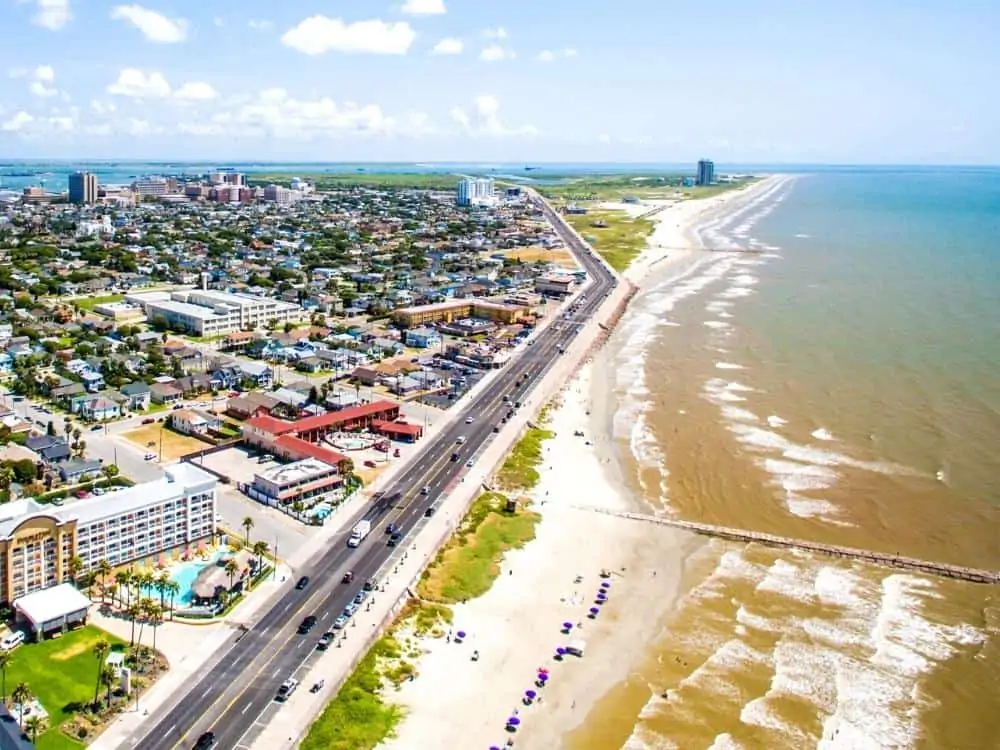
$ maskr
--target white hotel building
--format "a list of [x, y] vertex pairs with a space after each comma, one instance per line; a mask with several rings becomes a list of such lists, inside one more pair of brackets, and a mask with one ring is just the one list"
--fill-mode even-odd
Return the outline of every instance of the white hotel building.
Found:
[[464, 178], [457, 184], [456, 205], [465, 206], [484, 206], [496, 204], [494, 180], [490, 178]]
[[159, 317], [164, 318], [172, 328], [183, 328], [186, 332], [200, 337], [219, 336], [247, 329], [263, 328], [273, 321], [279, 326], [287, 322], [298, 323], [306, 319], [306, 311], [298, 305], [271, 298], [201, 289], [183, 291], [138, 293], [127, 295], [126, 299], [143, 307], [149, 320]]
[[161, 479], [59, 506], [43, 505], [28, 498], [0, 505], [0, 601], [9, 602], [26, 595], [70, 580], [70, 561], [77, 556], [83, 561], [81, 572], [92, 571], [103, 559], [116, 567], [140, 561], [154, 562], [161, 556], [195, 549], [199, 543], [213, 537], [215, 520], [216, 477], [187, 462], [170, 466]]

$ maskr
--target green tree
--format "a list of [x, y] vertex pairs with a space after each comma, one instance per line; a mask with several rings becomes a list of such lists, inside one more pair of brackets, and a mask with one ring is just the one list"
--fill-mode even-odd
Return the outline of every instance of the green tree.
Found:
[[10, 651], [0, 650], [0, 679], [2, 679], [2, 685], [0, 685], [0, 699], [2, 699], [3, 704], [6, 704], [7, 693], [6, 692], [6, 680], [7, 670], [13, 661], [13, 655]]
[[115, 478], [119, 475], [120, 471], [119, 467], [115, 464], [107, 464], [102, 467], [102, 472], [106, 478], [111, 479]]
[[32, 698], [30, 690], [25, 682], [19, 682], [12, 691], [11, 697], [14, 703], [18, 705], [19, 719], [19, 724], [23, 725], [24, 719], [24, 711], [26, 703]]
[[102, 638], [92, 646], [92, 651], [98, 663], [97, 677], [95, 689], [94, 705], [97, 705], [105, 664], [105, 660], [111, 648], [109, 643]]
[[239, 566], [234, 558], [231, 558], [225, 563], [224, 570], [229, 577], [229, 592], [232, 592], [234, 585], [235, 576], [239, 570]]
[[53, 437], [57, 434], [55, 425], [53, 421], [49, 420], [47, 424], [47, 435]]
[[267, 542], [262, 540], [253, 542], [252, 551], [256, 558], [257, 562], [257, 568], [258, 574], [263, 568], [262, 558], [267, 553], [269, 546]]
[[118, 677], [118, 671], [113, 665], [105, 665], [102, 669], [100, 676], [100, 683], [106, 687], [106, 706], [110, 707], [111, 704], [112, 690]]
[[43, 719], [36, 714], [28, 717], [28, 718], [24, 725], [30, 736], [32, 744], [37, 744], [37, 738], [38, 734], [44, 727], [45, 723]]
[[102, 602], [104, 601], [106, 577], [110, 574], [112, 569], [109, 561], [105, 559], [101, 559], [96, 568], [96, 572], [99, 577], [102, 591]]
[[245, 545], [250, 547], [250, 532], [255, 526], [253, 518], [249, 516], [245, 516], [241, 523], [241, 526], [245, 533]]

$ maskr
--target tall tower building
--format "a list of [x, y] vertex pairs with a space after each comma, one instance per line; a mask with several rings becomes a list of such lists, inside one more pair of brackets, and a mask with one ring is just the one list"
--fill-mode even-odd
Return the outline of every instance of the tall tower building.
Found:
[[69, 200], [71, 203], [84, 204], [92, 204], [96, 202], [98, 195], [98, 179], [96, 175], [90, 172], [78, 172], [72, 173], [69, 177]]
[[490, 178], [464, 178], [457, 185], [456, 203], [461, 206], [480, 205], [489, 205], [494, 199], [494, 180]]
[[714, 165], [714, 161], [702, 159], [698, 161], [697, 170], [696, 185], [701, 186], [707, 186], [715, 183]]

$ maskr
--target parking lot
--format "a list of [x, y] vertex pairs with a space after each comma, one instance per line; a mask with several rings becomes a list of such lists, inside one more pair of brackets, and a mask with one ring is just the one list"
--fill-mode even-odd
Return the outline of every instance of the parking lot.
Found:
[[281, 463], [271, 458], [264, 462], [260, 461], [261, 454], [240, 445], [200, 457], [193, 463], [202, 466], [227, 477], [234, 487], [240, 484], [249, 484], [253, 482], [254, 474], [277, 465]]

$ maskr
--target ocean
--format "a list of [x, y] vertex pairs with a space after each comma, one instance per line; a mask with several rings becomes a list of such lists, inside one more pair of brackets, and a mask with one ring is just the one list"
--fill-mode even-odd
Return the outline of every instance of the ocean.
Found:
[[[1000, 239], [1000, 169], [857, 169], [815, 170], [791, 177], [728, 216], [700, 226], [698, 237], [705, 248], [758, 251], [705, 253], [644, 286], [612, 336], [606, 351], [617, 408], [613, 431], [627, 483], [648, 510], [659, 514], [996, 570], [1000, 568]], [[995, 748], [1000, 746], [1000, 680], [1000, 610], [995, 587], [952, 581], [850, 561], [715, 541], [686, 562], [686, 593], [630, 679], [609, 693], [565, 744], [574, 750], [661, 748]]]

